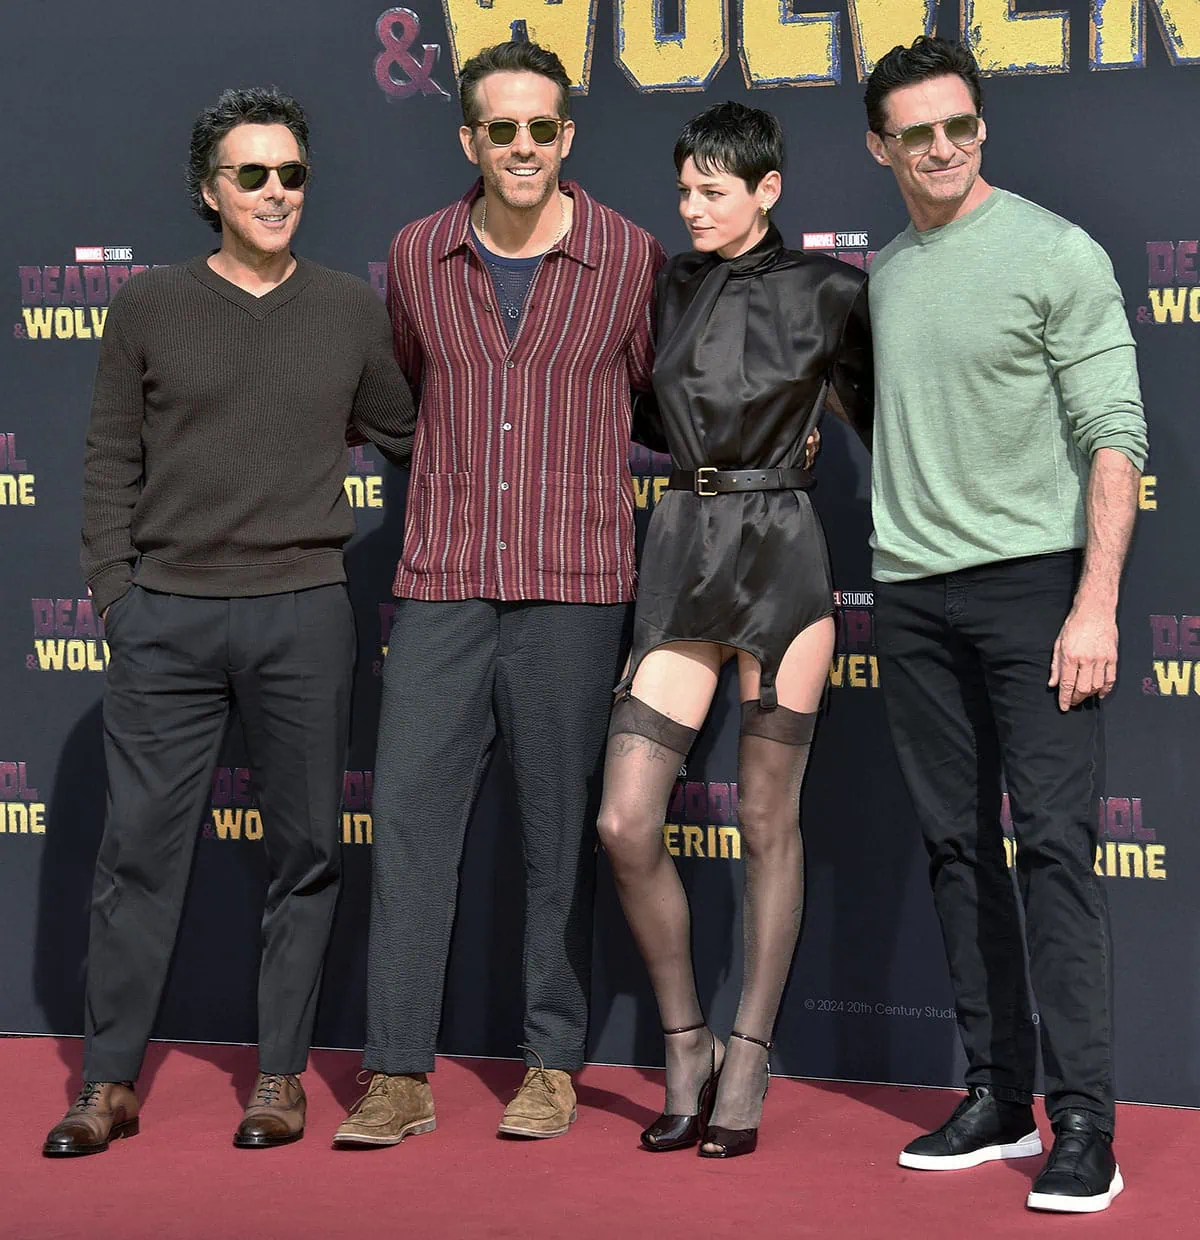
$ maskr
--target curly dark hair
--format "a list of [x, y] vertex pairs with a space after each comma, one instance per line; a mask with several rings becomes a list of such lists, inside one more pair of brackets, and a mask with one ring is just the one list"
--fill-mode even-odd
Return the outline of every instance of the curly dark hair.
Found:
[[193, 126], [186, 176], [194, 210], [216, 231], [221, 231], [220, 217], [204, 200], [201, 189], [213, 182], [221, 141], [232, 129], [242, 124], [285, 125], [296, 137], [302, 159], [307, 163], [310, 158], [308, 121], [303, 110], [293, 98], [273, 87], [232, 88], [224, 90], [215, 103], [200, 113]]
[[881, 58], [868, 78], [864, 97], [869, 127], [874, 133], [882, 135], [886, 127], [886, 98], [893, 90], [937, 77], [958, 75], [971, 91], [976, 114], [982, 115], [983, 103], [979, 72], [974, 56], [965, 45], [930, 36], [918, 36], [908, 48], [899, 44]]
[[570, 80], [558, 55], [552, 51], [532, 42], [515, 40], [494, 45], [482, 50], [463, 65], [459, 75], [460, 102], [465, 126], [473, 127], [480, 119], [476, 88], [482, 79], [496, 72], [530, 72], [546, 77], [559, 86], [558, 117], [564, 120], [569, 119], [569, 104]]
[[676, 141], [673, 155], [678, 174], [689, 156], [701, 174], [720, 172], [740, 177], [752, 192], [767, 173], [774, 170], [782, 171], [785, 157], [784, 140], [779, 122], [771, 113], [733, 101], [714, 104], [687, 122]]

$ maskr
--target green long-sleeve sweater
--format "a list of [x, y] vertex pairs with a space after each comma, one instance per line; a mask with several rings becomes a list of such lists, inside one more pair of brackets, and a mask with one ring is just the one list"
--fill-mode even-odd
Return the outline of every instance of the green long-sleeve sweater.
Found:
[[1099, 448], [1116, 448], [1141, 469], [1148, 446], [1132, 341], [1112, 267], [1104, 251], [1079, 227], [1013, 194], [995, 189], [975, 211], [952, 223], [920, 233], [911, 226], [880, 252], [870, 271], [869, 298], [874, 346], [876, 398], [872, 483], [874, 578], [886, 582], [925, 577], [1000, 560], [1084, 546], [1085, 496], [1091, 457]]

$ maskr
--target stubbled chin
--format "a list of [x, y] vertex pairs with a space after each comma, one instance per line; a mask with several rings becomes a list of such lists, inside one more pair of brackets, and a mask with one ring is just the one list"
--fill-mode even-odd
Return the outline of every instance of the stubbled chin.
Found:
[[967, 186], [966, 178], [960, 177], [944, 178], [924, 179], [923, 186], [928, 197], [938, 199], [962, 196]]
[[539, 205], [549, 197], [552, 190], [552, 184], [544, 180], [531, 178], [532, 184], [526, 187], [509, 179], [498, 187], [502, 200], [512, 207], [527, 208]]

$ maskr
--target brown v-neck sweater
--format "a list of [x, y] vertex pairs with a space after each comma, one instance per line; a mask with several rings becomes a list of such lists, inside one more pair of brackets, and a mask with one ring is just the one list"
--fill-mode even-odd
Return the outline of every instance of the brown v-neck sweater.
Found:
[[408, 461], [416, 418], [410, 392], [394, 358], [390, 323], [381, 301], [364, 281], [299, 259], [290, 278], [258, 298], [214, 273], [201, 255], [185, 264], [153, 269], [131, 278], [114, 299], [105, 325], [94, 392], [84, 471], [82, 568], [101, 612], [125, 592], [131, 581], [158, 591], [209, 598], [273, 594], [345, 581], [341, 547], [355, 528], [345, 491], [347, 426], [351, 424], [399, 464]]

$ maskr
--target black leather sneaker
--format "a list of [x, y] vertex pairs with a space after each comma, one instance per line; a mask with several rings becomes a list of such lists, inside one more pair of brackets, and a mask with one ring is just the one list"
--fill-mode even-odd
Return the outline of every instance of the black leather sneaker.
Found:
[[1034, 1156], [1041, 1153], [1043, 1149], [1034, 1119], [1032, 1106], [1005, 1101], [995, 1097], [985, 1085], [971, 1088], [946, 1123], [933, 1132], [920, 1136], [906, 1146], [898, 1158], [899, 1165], [918, 1170], [956, 1170], [974, 1167], [989, 1161]]
[[1044, 1168], [1035, 1181], [1027, 1199], [1027, 1207], [1038, 1210], [1075, 1213], [1089, 1213], [1105, 1210], [1123, 1189], [1124, 1183], [1112, 1151], [1111, 1139], [1096, 1125], [1095, 1117], [1082, 1110], [1070, 1109], [1051, 1119], [1055, 1134], [1054, 1145]]

